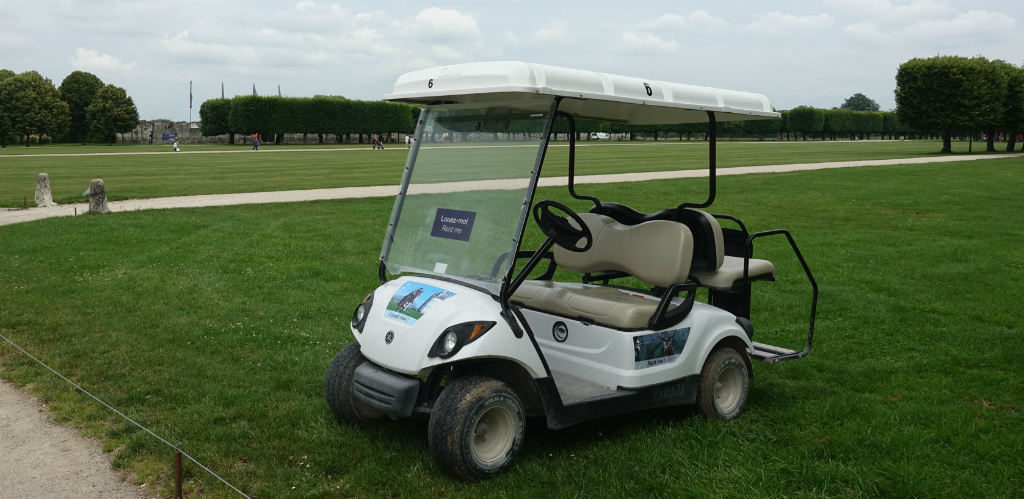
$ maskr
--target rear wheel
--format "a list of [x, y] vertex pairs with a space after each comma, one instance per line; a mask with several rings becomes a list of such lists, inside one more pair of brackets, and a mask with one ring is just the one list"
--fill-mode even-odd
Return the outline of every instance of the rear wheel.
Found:
[[342, 423], [355, 424], [364, 424], [380, 418], [380, 413], [366, 406], [354, 398], [352, 384], [355, 370], [367, 360], [361, 355], [359, 344], [354, 342], [345, 347], [336, 354], [329, 367], [325, 377], [324, 387], [326, 400], [335, 417]]
[[445, 471], [462, 480], [471, 481], [490, 477], [506, 469], [512, 464], [520, 449], [525, 435], [525, 415], [522, 403], [513, 389], [503, 382], [491, 378], [479, 376], [470, 376], [450, 381], [438, 398], [431, 413], [428, 432], [429, 447], [436, 461]]
[[743, 354], [729, 346], [714, 350], [706, 361], [701, 373], [697, 399], [700, 412], [709, 419], [717, 419], [730, 420], [739, 416], [745, 404], [748, 392], [750, 375]]

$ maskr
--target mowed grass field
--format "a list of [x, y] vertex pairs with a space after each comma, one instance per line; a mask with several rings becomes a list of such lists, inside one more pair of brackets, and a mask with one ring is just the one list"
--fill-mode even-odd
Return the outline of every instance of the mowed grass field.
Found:
[[[1023, 159], [860, 168], [784, 174], [721, 177], [714, 212], [738, 215], [753, 230], [790, 228], [822, 287], [815, 345], [809, 357], [776, 365], [756, 364], [746, 412], [736, 422], [708, 422], [683, 409], [656, 410], [550, 431], [540, 422], [530, 422], [522, 458], [510, 472], [483, 483], [465, 484], [446, 477], [430, 459], [424, 418], [355, 428], [337, 424], [323, 400], [322, 377], [333, 354], [353, 339], [347, 323], [354, 307], [378, 284], [376, 260], [392, 203], [391, 198], [138, 212], [47, 220], [0, 228], [0, 331], [100, 397], [175, 443], [252, 496], [267, 497], [1019, 497], [1023, 495], [1024, 415], [1023, 288], [1015, 284], [1024, 276]], [[57, 417], [102, 439], [119, 466], [129, 468], [170, 496], [172, 450], [87, 399], [4, 343], [0, 345], [0, 375], [40, 396]], [[782, 241], [765, 241], [756, 255], [775, 261], [780, 281], [756, 284], [753, 318], [758, 342], [798, 346], [805, 333], [809, 292], [798, 267]], [[677, 204], [682, 196], [703, 199], [705, 179], [580, 186], [580, 191], [649, 211]], [[186, 462], [187, 496], [234, 497], [234, 493]], [[581, 149], [610, 167], [623, 147]], [[560, 188], [539, 189], [537, 199], [557, 199], [584, 210]], [[385, 157], [387, 151], [300, 154], [300, 159], [349, 154]], [[750, 144], [748, 162], [758, 164], [754, 154], [787, 144]], [[687, 150], [691, 145], [658, 145], [642, 151]], [[195, 168], [218, 155], [197, 155]], [[675, 168], [663, 159], [646, 169]], [[526, 247], [540, 242], [532, 228]], [[385, 166], [376, 176], [392, 182]], [[833, 144], [818, 144], [825, 156]], [[792, 155], [779, 162], [803, 161]]]
[[[368, 145], [325, 146], [262, 146], [258, 153], [247, 146], [186, 146], [183, 153], [172, 153], [167, 146], [62, 146], [0, 148], [0, 207], [32, 206], [37, 173], [46, 172], [50, 178], [54, 202], [65, 203], [88, 201], [82, 194], [94, 178], [105, 180], [108, 199], [115, 200], [190, 195], [398, 184], [408, 151], [402, 144], [375, 151]], [[874, 159], [887, 159], [934, 155], [941, 149], [941, 142], [931, 141], [817, 142], [742, 142], [720, 141], [718, 158], [720, 167]], [[687, 142], [667, 141], [654, 143], [637, 141], [632, 143], [610, 142], [581, 142], [577, 152], [578, 174], [594, 174], [707, 168], [707, 143], [697, 141]], [[567, 173], [567, 144], [562, 143], [552, 146], [544, 172], [545, 176], [561, 176]], [[513, 146], [535, 148], [535, 142], [514, 142]], [[967, 151], [966, 145], [956, 144], [955, 151]], [[67, 156], [76, 153], [97, 155]]]

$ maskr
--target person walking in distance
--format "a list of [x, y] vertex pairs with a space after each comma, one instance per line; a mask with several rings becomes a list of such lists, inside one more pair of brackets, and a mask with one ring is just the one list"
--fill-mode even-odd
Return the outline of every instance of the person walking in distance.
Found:
[[258, 151], [259, 145], [258, 133], [254, 133], [253, 136], [253, 150]]

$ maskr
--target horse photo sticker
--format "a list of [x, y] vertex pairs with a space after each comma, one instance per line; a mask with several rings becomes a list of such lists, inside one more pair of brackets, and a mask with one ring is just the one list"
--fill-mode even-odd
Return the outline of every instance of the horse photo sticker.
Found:
[[680, 329], [672, 330], [635, 336], [633, 339], [634, 343], [634, 369], [642, 369], [672, 362], [681, 354], [689, 335], [690, 328], [682, 328]]
[[420, 318], [428, 312], [431, 306], [456, 295], [454, 292], [447, 291], [431, 285], [410, 281], [402, 285], [391, 298], [386, 308], [385, 317], [403, 324], [411, 326]]

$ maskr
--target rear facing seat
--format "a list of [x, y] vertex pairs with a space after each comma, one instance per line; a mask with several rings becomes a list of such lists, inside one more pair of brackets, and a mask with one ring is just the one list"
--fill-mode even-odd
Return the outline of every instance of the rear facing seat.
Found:
[[[715, 217], [706, 212], [690, 208], [664, 210], [650, 214], [643, 214], [623, 205], [612, 203], [603, 203], [593, 211], [612, 218], [627, 225], [633, 225], [655, 220], [669, 220], [685, 225], [690, 231], [693, 237], [693, 258], [690, 271], [693, 279], [700, 285], [719, 291], [736, 290], [742, 287], [743, 269], [743, 257], [725, 255], [725, 244], [723, 231], [719, 222]], [[775, 269], [773, 264], [767, 260], [751, 258], [749, 262], [748, 276], [750, 280], [774, 280]]]
[[[571, 252], [555, 246], [554, 260], [562, 268], [583, 273], [613, 270], [623, 271], [655, 286], [666, 287], [688, 281], [694, 241], [686, 225], [666, 220], [654, 220], [630, 226], [621, 224], [606, 216], [591, 213], [579, 214], [593, 234], [593, 246], [585, 252]], [[611, 287], [547, 281], [526, 281], [513, 293], [512, 300], [525, 306], [572, 318], [580, 318], [619, 329], [645, 329], [651, 319], [659, 302], [658, 297], [647, 296]]]
[[[742, 257], [725, 255], [724, 235], [721, 226], [715, 217], [703, 211], [688, 208], [679, 211], [681, 222], [688, 226], [695, 236], [695, 260], [691, 275], [700, 285], [716, 290], [733, 290], [742, 287], [744, 261]], [[751, 281], [758, 280], [774, 280], [775, 270], [774, 265], [769, 261], [761, 259], [751, 258], [748, 264], [748, 277]], [[704, 257], [704, 261], [698, 264], [697, 253]], [[713, 261], [715, 265], [709, 265]]]

